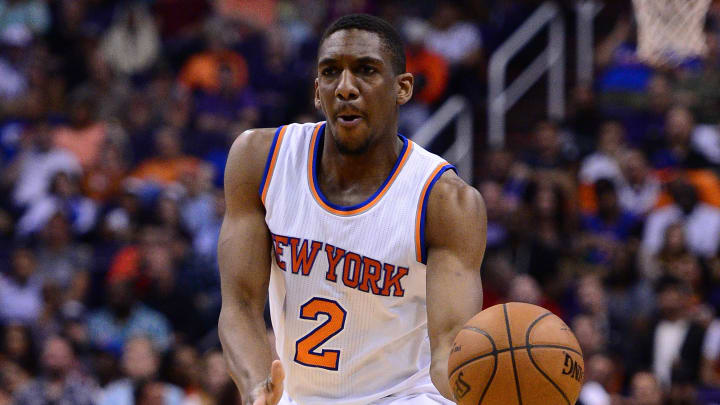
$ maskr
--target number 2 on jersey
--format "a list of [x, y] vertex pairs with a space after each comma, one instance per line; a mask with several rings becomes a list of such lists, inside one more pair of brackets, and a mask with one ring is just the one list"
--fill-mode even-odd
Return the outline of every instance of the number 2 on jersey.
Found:
[[335, 301], [323, 298], [315, 297], [308, 301], [300, 307], [300, 318], [308, 320], [318, 320], [320, 315], [324, 315], [328, 317], [322, 324], [300, 339], [296, 343], [295, 361], [300, 364], [310, 367], [316, 367], [331, 370], [338, 370], [340, 351], [336, 350], [323, 349], [318, 352], [318, 347], [343, 330], [346, 316], [346, 311]]

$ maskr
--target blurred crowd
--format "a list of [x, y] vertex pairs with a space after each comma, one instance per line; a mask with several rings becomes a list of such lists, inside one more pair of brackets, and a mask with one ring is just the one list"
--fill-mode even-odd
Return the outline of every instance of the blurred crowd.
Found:
[[[235, 137], [247, 128], [322, 120], [311, 101], [318, 38], [329, 22], [349, 12], [369, 12], [393, 22], [406, 40], [408, 68], [416, 77], [415, 99], [400, 110], [400, 131], [411, 136], [450, 95], [463, 94], [476, 110], [475, 184], [485, 199], [488, 212], [487, 252], [483, 268], [485, 307], [512, 300], [536, 303], [554, 311], [573, 328], [585, 353], [586, 381], [580, 401], [584, 405], [720, 404], [720, 72], [719, 9], [712, 8], [707, 25], [708, 55], [678, 65], [649, 66], [638, 59], [631, 9], [609, 1], [595, 47], [596, 74], [593, 83], [572, 83], [567, 118], [556, 122], [511, 110], [507, 148], [489, 151], [483, 146], [487, 55], [541, 2], [532, 0], [456, 1], [285, 0], [0, 0], [0, 405], [152, 405], [219, 405], [242, 403], [223, 363], [216, 328], [220, 305], [216, 245], [224, 208], [222, 185], [226, 154]], [[572, 21], [572, 1], [564, 1], [564, 11]]]

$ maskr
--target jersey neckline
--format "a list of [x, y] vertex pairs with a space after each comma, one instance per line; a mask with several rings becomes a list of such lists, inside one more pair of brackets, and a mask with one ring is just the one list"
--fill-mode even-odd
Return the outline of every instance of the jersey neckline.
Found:
[[403, 142], [403, 147], [392, 169], [387, 177], [377, 190], [363, 202], [350, 206], [343, 206], [330, 202], [322, 192], [318, 184], [316, 165], [320, 141], [324, 135], [326, 123], [323, 123], [316, 126], [311, 137], [308, 159], [308, 181], [310, 190], [315, 200], [322, 208], [331, 213], [342, 216], [350, 216], [360, 214], [367, 211], [379, 202], [389, 189], [407, 161], [410, 154], [413, 148], [413, 143], [399, 133], [398, 136]]

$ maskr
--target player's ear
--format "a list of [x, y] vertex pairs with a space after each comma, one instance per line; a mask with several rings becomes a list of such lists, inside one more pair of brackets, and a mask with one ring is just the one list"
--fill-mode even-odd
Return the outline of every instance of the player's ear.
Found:
[[319, 92], [318, 87], [319, 83], [318, 78], [315, 78], [314, 83], [314, 104], [316, 109], [320, 111], [321, 107]]
[[396, 76], [397, 86], [397, 104], [402, 105], [406, 103], [411, 99], [413, 92], [414, 78], [411, 73], [407, 72], [408, 73], [403, 73]]

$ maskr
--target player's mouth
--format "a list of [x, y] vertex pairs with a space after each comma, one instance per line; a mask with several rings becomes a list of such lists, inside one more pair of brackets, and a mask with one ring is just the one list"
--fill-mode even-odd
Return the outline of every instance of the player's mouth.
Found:
[[339, 114], [337, 117], [337, 121], [339, 125], [346, 127], [353, 127], [359, 124], [362, 119], [362, 116], [357, 114]]

